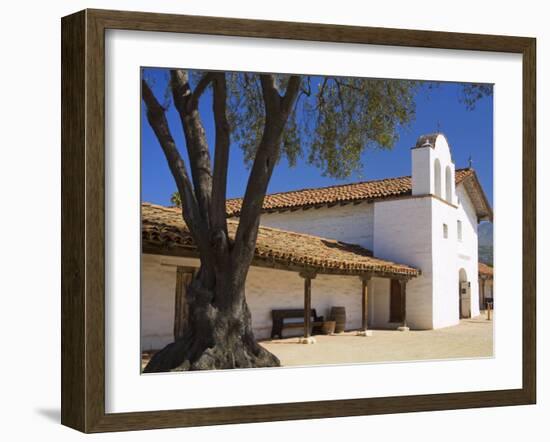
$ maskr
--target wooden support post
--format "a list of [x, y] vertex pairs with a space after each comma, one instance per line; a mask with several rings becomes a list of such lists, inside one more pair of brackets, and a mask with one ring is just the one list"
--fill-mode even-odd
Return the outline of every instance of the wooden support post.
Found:
[[480, 310], [484, 308], [485, 306], [485, 280], [484, 278], [480, 278], [479, 280], [480, 296], [481, 300], [480, 305]]
[[305, 272], [301, 272], [300, 275], [304, 280], [304, 336], [301, 341], [303, 343], [315, 343], [315, 339], [311, 335], [311, 280], [315, 278], [315, 273]]
[[401, 292], [401, 299], [402, 321], [402, 325], [397, 329], [400, 331], [409, 331], [409, 327], [407, 326], [407, 322], [406, 299], [406, 288], [407, 280], [405, 279], [401, 279], [399, 280]]
[[368, 284], [371, 278], [371, 275], [361, 275], [360, 277], [362, 285], [361, 297], [362, 303], [362, 323], [361, 330], [358, 334], [366, 336], [371, 336], [372, 334], [368, 329]]
[[369, 282], [371, 278], [369, 274], [369, 276], [361, 276], [361, 290], [362, 294], [361, 299], [361, 312], [362, 316], [361, 327], [364, 331], [368, 329], [369, 315], [369, 307], [368, 303], [369, 299]]
[[308, 339], [311, 335], [311, 279], [307, 276], [304, 280], [304, 337]]
[[367, 311], [368, 301], [368, 280], [364, 279], [362, 279], [362, 330], [366, 330], [368, 326], [368, 315]]

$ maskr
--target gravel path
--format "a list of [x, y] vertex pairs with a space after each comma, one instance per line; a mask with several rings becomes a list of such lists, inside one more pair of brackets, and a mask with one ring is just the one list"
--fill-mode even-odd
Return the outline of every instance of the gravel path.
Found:
[[270, 341], [262, 341], [261, 345], [278, 356], [283, 366], [332, 364], [435, 359], [489, 357], [493, 356], [493, 322], [486, 320], [485, 314], [475, 318], [462, 320], [459, 325], [435, 330], [401, 332], [394, 330], [373, 330], [373, 337], [358, 336], [354, 331], [329, 336], [316, 334], [316, 344], [308, 345], [300, 344], [297, 337]]

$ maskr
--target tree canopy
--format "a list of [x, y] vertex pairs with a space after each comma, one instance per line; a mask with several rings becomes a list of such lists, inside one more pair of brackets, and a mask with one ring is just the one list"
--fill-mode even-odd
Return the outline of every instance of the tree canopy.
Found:
[[[299, 158], [303, 158], [308, 164], [318, 167], [323, 175], [342, 180], [362, 168], [361, 155], [367, 149], [392, 149], [399, 138], [400, 130], [414, 120], [416, 112], [415, 96], [419, 90], [437, 88], [440, 82], [390, 79], [376, 79], [353, 77], [321, 76], [304, 75], [299, 77], [299, 88], [293, 108], [287, 119], [277, 160], [286, 159], [290, 167], [295, 166]], [[265, 105], [259, 73], [227, 72], [226, 77], [227, 85], [227, 112], [231, 141], [242, 149], [247, 166], [252, 164], [265, 127]], [[464, 83], [460, 100], [469, 110], [473, 110], [480, 99], [493, 93], [491, 84]], [[286, 91], [290, 75], [274, 74], [275, 86], [281, 96]], [[190, 71], [190, 83], [195, 90], [207, 73], [199, 71]], [[168, 84], [164, 98], [165, 107], [169, 107], [171, 86]], [[179, 196], [176, 191], [171, 198], [172, 205], [182, 206]]]
[[[415, 115], [414, 93], [422, 84], [416, 81], [373, 79], [329, 76], [325, 77], [304, 75], [299, 77], [299, 90], [284, 129], [279, 159], [286, 158], [290, 166], [294, 166], [301, 155], [308, 163], [317, 166], [325, 175], [337, 178], [345, 178], [362, 166], [360, 158], [363, 150], [367, 148], [391, 149], [398, 138], [398, 129], [408, 124]], [[251, 165], [262, 136], [265, 123], [265, 102], [258, 73], [232, 72], [226, 74], [228, 89], [227, 113], [231, 134], [231, 140], [243, 150], [246, 163]], [[275, 88], [282, 96], [287, 87], [290, 75], [275, 74]], [[204, 72], [192, 71], [191, 80], [195, 88], [204, 76]]]

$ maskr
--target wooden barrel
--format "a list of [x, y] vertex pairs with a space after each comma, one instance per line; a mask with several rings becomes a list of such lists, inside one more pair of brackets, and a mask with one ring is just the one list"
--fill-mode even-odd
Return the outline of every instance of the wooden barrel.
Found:
[[345, 307], [341, 306], [336, 306], [331, 308], [331, 319], [336, 322], [335, 329], [335, 333], [340, 333], [344, 331], [345, 330], [346, 322], [346, 316]]

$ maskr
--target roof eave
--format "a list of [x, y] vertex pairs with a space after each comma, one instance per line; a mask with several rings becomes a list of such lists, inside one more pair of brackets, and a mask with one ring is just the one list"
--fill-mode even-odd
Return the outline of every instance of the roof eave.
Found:
[[[349, 276], [358, 276], [367, 275], [375, 277], [410, 279], [421, 275], [421, 271], [412, 267], [407, 268], [400, 271], [371, 267], [373, 268], [350, 268], [328, 267], [309, 264], [301, 264], [273, 257], [264, 257], [255, 255], [252, 262], [252, 266], [298, 272], [306, 270], [312, 271], [318, 274]], [[185, 246], [181, 245], [173, 246], [167, 246], [151, 241], [144, 240], [142, 243], [142, 253], [146, 254], [188, 258], [198, 258], [199, 256], [195, 246]]]
[[[472, 173], [468, 176], [463, 179], [460, 184], [463, 184], [465, 188], [468, 193], [475, 192], [480, 197], [481, 203], [481, 207], [478, 207], [473, 200], [476, 211], [476, 215], [480, 221], [488, 221], [493, 222], [493, 212], [492, 208], [477, 176], [475, 170], [471, 169]], [[470, 183], [471, 187], [466, 184]]]

